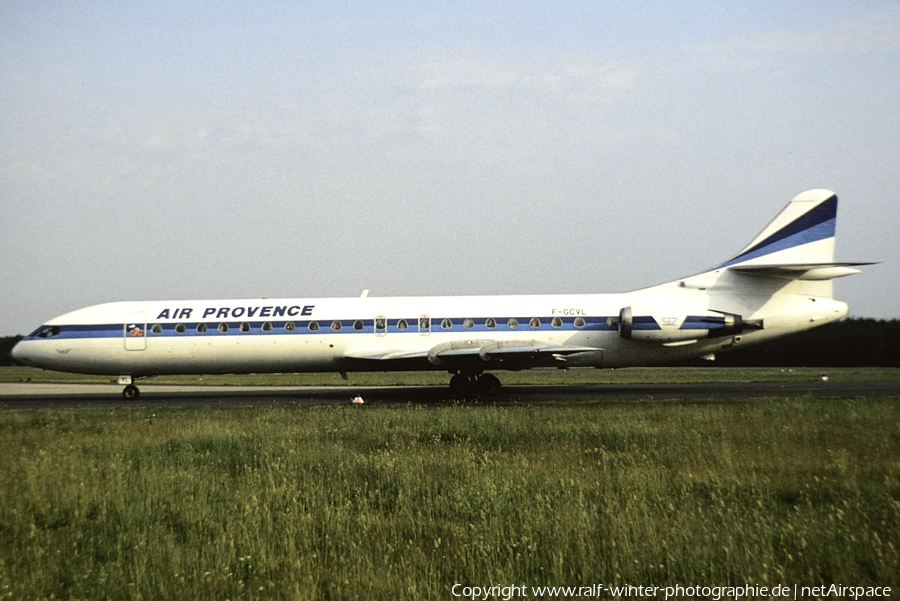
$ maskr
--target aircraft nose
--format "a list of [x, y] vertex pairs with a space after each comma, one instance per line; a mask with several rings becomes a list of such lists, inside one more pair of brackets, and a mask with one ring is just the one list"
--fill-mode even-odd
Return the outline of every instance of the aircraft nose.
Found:
[[25, 345], [21, 341], [12, 347], [11, 354], [12, 358], [17, 362], [21, 364], [26, 364], [28, 361], [28, 357], [26, 356]]

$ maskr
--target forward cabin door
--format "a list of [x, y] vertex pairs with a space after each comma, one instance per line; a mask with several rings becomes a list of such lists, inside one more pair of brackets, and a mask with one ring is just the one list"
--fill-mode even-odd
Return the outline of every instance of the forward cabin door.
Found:
[[126, 315], [126, 319], [123, 330], [125, 350], [134, 351], [142, 351], [146, 349], [146, 327], [147, 323], [146, 312], [140, 311], [136, 312], [130, 312]]

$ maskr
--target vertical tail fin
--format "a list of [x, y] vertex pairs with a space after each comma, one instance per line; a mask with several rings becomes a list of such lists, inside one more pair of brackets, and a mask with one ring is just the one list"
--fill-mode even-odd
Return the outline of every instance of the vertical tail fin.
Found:
[[834, 258], [837, 205], [837, 196], [829, 190], [815, 189], [797, 195], [756, 238], [739, 253], [715, 269], [727, 269], [744, 274], [810, 282], [799, 289], [804, 294], [832, 298], [831, 279], [860, 272], [854, 266], [867, 265], [872, 263], [835, 263]]
[[738, 266], [763, 265], [813, 264], [831, 264], [834, 259], [835, 227], [837, 208], [837, 196], [829, 190], [815, 189], [799, 194], [789, 203], [750, 244], [734, 257], [722, 264], [719, 268]]

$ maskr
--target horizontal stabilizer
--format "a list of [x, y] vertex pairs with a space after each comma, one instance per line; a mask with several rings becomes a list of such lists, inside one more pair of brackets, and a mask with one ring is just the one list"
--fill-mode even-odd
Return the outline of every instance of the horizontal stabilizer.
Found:
[[861, 272], [854, 267], [874, 264], [870, 262], [843, 262], [841, 263], [809, 263], [787, 264], [764, 264], [740, 265], [731, 267], [732, 271], [754, 275], [777, 277], [794, 280], [828, 280]]

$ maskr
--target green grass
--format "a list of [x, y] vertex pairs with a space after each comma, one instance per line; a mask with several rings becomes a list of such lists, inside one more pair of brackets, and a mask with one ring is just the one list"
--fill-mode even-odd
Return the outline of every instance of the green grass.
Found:
[[[693, 368], [673, 367], [668, 368], [636, 368], [616, 369], [534, 370], [518, 372], [495, 372], [505, 385], [560, 385], [666, 383], [815, 381], [825, 373], [830, 380], [839, 382], [862, 381], [900, 381], [900, 368], [725, 368], [713, 367]], [[140, 382], [149, 384], [218, 385], [341, 386], [434, 385], [446, 386], [450, 377], [445, 371], [428, 372], [372, 372], [348, 373], [349, 379], [344, 381], [338, 373], [214, 375], [157, 376], [141, 379]], [[62, 382], [103, 383], [116, 382], [116, 378], [63, 373], [26, 367], [0, 367], [0, 382]]]
[[477, 404], [46, 410], [0, 411], [0, 598], [169, 599], [449, 599], [453, 583], [550, 585], [607, 584], [900, 584], [900, 399], [788, 399], [730, 402], [711, 400], [689, 401]]

